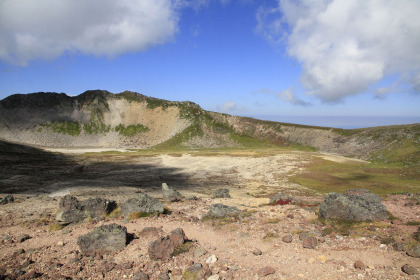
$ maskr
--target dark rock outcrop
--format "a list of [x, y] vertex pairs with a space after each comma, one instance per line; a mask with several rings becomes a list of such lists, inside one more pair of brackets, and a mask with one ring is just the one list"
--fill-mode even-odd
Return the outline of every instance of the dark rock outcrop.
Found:
[[156, 240], [150, 243], [148, 249], [149, 257], [154, 260], [166, 260], [170, 259], [174, 252], [176, 248], [182, 245], [187, 239], [184, 232], [181, 228], [176, 228], [178, 229], [173, 230], [170, 234], [165, 237]]
[[223, 189], [219, 189], [215, 191], [212, 197], [213, 198], [231, 198], [230, 194], [228, 189], [224, 188]]
[[128, 199], [128, 200], [120, 205], [123, 217], [127, 217], [132, 213], [140, 212], [143, 213], [162, 213], [164, 212], [164, 208], [162, 203], [158, 200], [150, 196], [145, 193], [140, 193], [134, 198]]
[[296, 204], [302, 202], [298, 199], [291, 196], [280, 192], [270, 198], [269, 203], [269, 204], [276, 205], [283, 205], [292, 204]]
[[0, 199], [0, 205], [8, 204], [9, 203], [13, 203], [14, 201], [14, 197], [11, 195], [9, 194], [4, 197], [5, 198]]
[[97, 253], [107, 253], [119, 250], [125, 247], [128, 239], [127, 235], [127, 231], [126, 227], [115, 224], [108, 225], [104, 225], [96, 228], [89, 233], [78, 237], [77, 242], [82, 253], [86, 255], [94, 255]]
[[221, 218], [226, 217], [239, 215], [240, 211], [237, 207], [233, 207], [225, 205], [219, 203], [217, 204], [213, 204], [210, 209], [207, 213], [203, 215], [203, 218]]
[[412, 256], [410, 257], [420, 258], [420, 245], [414, 245], [408, 252], [407, 250], [407, 255]]
[[326, 219], [338, 219], [356, 221], [379, 220], [385, 220], [388, 216], [385, 206], [382, 204], [381, 199], [378, 195], [372, 194], [369, 190], [361, 189], [352, 189], [343, 194], [334, 193], [329, 193], [321, 204], [320, 206], [319, 217]]
[[182, 195], [177, 191], [173, 188], [168, 186], [166, 183], [162, 183], [162, 190], [163, 198], [165, 201], [172, 202], [180, 201], [182, 197]]
[[60, 209], [56, 216], [56, 222], [62, 225], [67, 225], [73, 223], [77, 223], [82, 221], [88, 218], [94, 219], [95, 218], [102, 217], [110, 212], [116, 208], [116, 204], [115, 201], [110, 201], [105, 199], [99, 198], [93, 198], [83, 201], [78, 201], [76, 197], [67, 195], [60, 200], [59, 205]]

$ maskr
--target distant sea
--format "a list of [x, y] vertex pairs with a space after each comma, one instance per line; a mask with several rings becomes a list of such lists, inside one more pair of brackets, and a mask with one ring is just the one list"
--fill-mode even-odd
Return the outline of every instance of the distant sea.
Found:
[[281, 116], [259, 115], [255, 115], [253, 116], [248, 116], [258, 119], [297, 124], [316, 126], [339, 128], [348, 129], [371, 127], [393, 125], [409, 124], [420, 123], [420, 116], [415, 117], [409, 116], [399, 116], [395, 117], [385, 116]]

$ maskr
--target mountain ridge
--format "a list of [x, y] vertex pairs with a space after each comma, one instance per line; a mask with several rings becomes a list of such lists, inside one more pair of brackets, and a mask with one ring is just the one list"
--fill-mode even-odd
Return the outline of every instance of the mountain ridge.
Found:
[[294, 145], [304, 146], [311, 149], [364, 159], [392, 162], [403, 162], [411, 164], [418, 164], [420, 149], [420, 124], [375, 127], [349, 130], [334, 128], [302, 125], [260, 120], [248, 117], [235, 116], [203, 110], [199, 105], [189, 101], [170, 101], [146, 96], [137, 92], [126, 91], [116, 94], [103, 90], [89, 90], [77, 96], [69, 96], [64, 93], [43, 92], [12, 95], [0, 101], [0, 139], [26, 144], [50, 147], [117, 147], [145, 149], [153, 147], [212, 148], [230, 147], [232, 148], [269, 146], [278, 147]]

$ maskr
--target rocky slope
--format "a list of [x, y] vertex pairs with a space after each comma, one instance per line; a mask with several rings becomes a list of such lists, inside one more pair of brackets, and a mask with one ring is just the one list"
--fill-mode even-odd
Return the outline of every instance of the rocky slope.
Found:
[[163, 147], [177, 147], [198, 148], [255, 146], [272, 145], [281, 146], [298, 145], [311, 147], [317, 150], [366, 159], [374, 159], [389, 162], [393, 161], [418, 164], [420, 156], [420, 124], [348, 130], [320, 127], [315, 127], [265, 121], [205, 111], [192, 102], [175, 102], [158, 99], [127, 91], [117, 94], [99, 90], [85, 92], [79, 96], [71, 97], [63, 93], [36, 93], [24, 95], [20, 94], [10, 96], [0, 101], [0, 138], [4, 140], [47, 147], [103, 147], [148, 148], [156, 146]]

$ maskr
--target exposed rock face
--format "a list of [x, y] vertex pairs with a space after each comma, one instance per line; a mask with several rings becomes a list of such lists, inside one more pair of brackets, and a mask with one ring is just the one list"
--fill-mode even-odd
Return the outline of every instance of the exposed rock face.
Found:
[[329, 193], [321, 204], [320, 206], [319, 217], [327, 219], [339, 219], [356, 221], [377, 220], [385, 220], [387, 217], [387, 211], [385, 207], [382, 203], [380, 197], [374, 194], [370, 193], [370, 191], [363, 189], [352, 189], [343, 194], [334, 193]]
[[104, 199], [98, 198], [94, 198], [83, 201], [78, 201], [76, 197], [67, 195], [61, 199], [59, 203], [60, 211], [57, 213], [56, 218], [57, 223], [64, 225], [80, 222], [87, 218], [95, 218], [100, 217], [110, 212], [116, 208], [116, 204], [115, 201], [111, 201]]
[[180, 193], [173, 188], [168, 186], [166, 183], [162, 183], [162, 187], [163, 199], [166, 201], [171, 202], [180, 201], [182, 196]]
[[0, 199], [0, 205], [2, 205], [14, 202], [14, 198], [13, 196], [9, 194], [10, 195], [6, 195], [4, 198]]
[[93, 231], [87, 234], [81, 236], [77, 239], [77, 243], [79, 246], [82, 253], [88, 255], [93, 255], [97, 253], [106, 253], [119, 250], [125, 247], [127, 243], [127, 228], [116, 224], [111, 224], [109, 225], [104, 225], [94, 229]]
[[230, 194], [228, 189], [222, 188], [224, 189], [219, 189], [215, 191], [212, 197], [213, 198], [231, 198]]
[[270, 198], [269, 203], [269, 204], [273, 204], [284, 205], [292, 203], [293, 204], [300, 203], [301, 201], [289, 195], [279, 192], [274, 196]]
[[230, 216], [234, 216], [240, 213], [240, 210], [236, 207], [232, 207], [218, 203], [219, 204], [213, 204], [208, 212], [204, 216], [203, 214], [203, 218], [220, 218]]
[[148, 248], [149, 258], [156, 260], [162, 259], [160, 260], [166, 260], [170, 259], [176, 248], [184, 243], [187, 239], [184, 232], [181, 228], [176, 228], [178, 229], [173, 230], [170, 234], [163, 238], [158, 239], [150, 243]]
[[132, 213], [138, 212], [147, 213], [162, 213], [164, 212], [164, 208], [162, 203], [158, 200], [150, 196], [145, 193], [140, 193], [134, 198], [128, 199], [128, 200], [120, 205], [122, 212], [123, 217], [127, 217]]

